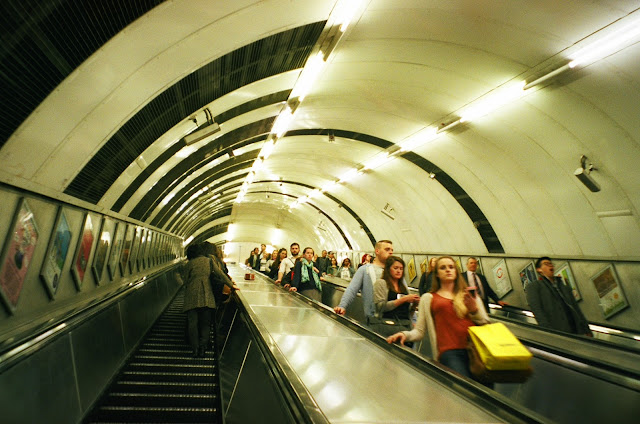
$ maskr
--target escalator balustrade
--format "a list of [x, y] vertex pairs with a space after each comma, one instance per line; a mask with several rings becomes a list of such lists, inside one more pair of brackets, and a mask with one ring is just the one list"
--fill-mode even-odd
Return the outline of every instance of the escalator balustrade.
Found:
[[211, 346], [202, 358], [195, 358], [186, 338], [186, 314], [182, 312], [184, 292], [182, 289], [149, 331], [127, 363], [99, 401], [94, 409], [85, 419], [84, 423], [130, 422], [181, 423], [185, 422], [196, 423], [213, 423], [222, 422], [217, 362], [215, 328], [211, 328]]

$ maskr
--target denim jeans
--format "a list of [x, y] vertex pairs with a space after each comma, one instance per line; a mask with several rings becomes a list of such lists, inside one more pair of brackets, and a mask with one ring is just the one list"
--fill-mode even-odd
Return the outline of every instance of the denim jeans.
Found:
[[452, 349], [454, 350], [449, 350], [442, 353], [439, 360], [440, 363], [448, 367], [462, 375], [469, 378], [473, 378], [470, 372], [469, 363], [469, 359], [468, 354], [466, 349]]

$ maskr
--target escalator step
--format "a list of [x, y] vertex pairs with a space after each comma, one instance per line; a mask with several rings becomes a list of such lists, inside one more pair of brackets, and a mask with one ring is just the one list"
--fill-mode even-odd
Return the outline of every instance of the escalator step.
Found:
[[205, 363], [205, 358], [198, 358], [200, 363], [174, 364], [166, 363], [153, 363], [147, 362], [143, 363], [135, 362], [128, 365], [127, 368], [130, 371], [153, 372], [176, 373], [187, 373], [189, 374], [196, 373], [196, 374], [208, 371], [214, 373], [215, 371], [215, 366], [210, 363]]
[[208, 394], [214, 392], [216, 389], [217, 384], [214, 382], [206, 382], [202, 383], [192, 382], [179, 382], [162, 380], [158, 381], [124, 381], [120, 380], [113, 387], [114, 390], [123, 391], [134, 391], [150, 393], [172, 393], [177, 392], [185, 394]]
[[187, 373], [177, 372], [173, 373], [163, 372], [154, 372], [132, 371], [126, 371], [122, 373], [122, 377], [130, 381], [163, 381], [186, 382], [194, 382], [205, 383], [215, 379], [216, 373]]
[[126, 406], [149, 407], [201, 407], [205, 405], [213, 406], [216, 400], [216, 396], [211, 393], [194, 394], [174, 393], [167, 393], [121, 392], [115, 392], [109, 394], [105, 402], [104, 406]]
[[99, 408], [100, 420], [108, 422], [115, 420], [129, 423], [134, 422], [152, 422], [156, 423], [160, 422], [169, 423], [193, 423], [195, 422], [208, 423], [214, 422], [217, 412], [217, 408], [172, 407], [145, 407], [123, 406], [105, 406]]

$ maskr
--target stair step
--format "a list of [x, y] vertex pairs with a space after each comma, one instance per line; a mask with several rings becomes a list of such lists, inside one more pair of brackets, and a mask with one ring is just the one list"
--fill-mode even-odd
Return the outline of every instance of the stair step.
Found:
[[117, 381], [113, 388], [114, 390], [121, 391], [143, 391], [149, 393], [172, 393], [177, 392], [185, 394], [208, 394], [216, 390], [217, 385], [215, 381], [203, 382], [179, 382], [173, 381], [159, 380], [157, 381]]
[[134, 392], [115, 392], [108, 395], [104, 406], [125, 406], [148, 407], [195, 407], [214, 406], [217, 397], [212, 393], [156, 393]]
[[189, 363], [163, 363], [141, 362], [132, 363], [127, 366], [127, 371], [155, 372], [176, 373], [206, 373], [208, 372], [215, 373], [215, 365], [213, 362], [213, 358], [193, 358]]
[[145, 407], [123, 406], [105, 406], [98, 409], [100, 416], [100, 420], [105, 421], [119, 420], [123, 422], [148, 422], [195, 423], [193, 422], [208, 423], [215, 422], [217, 412], [217, 408], [171, 407]]
[[156, 381], [193, 382], [204, 383], [214, 381], [216, 373], [199, 373], [177, 372], [164, 372], [126, 371], [122, 373], [122, 378], [131, 381]]

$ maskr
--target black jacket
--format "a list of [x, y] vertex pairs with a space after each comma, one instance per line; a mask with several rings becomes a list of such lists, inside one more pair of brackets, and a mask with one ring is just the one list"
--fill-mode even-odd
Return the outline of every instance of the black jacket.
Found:
[[[485, 276], [481, 274], [477, 273], [476, 274], [479, 278], [481, 282], [483, 291], [483, 295], [482, 300], [486, 310], [489, 314], [489, 308], [488, 304], [489, 298], [493, 299], [497, 303], [500, 299], [490, 286]], [[468, 285], [468, 275], [466, 271], [462, 273], [463, 277]]]

